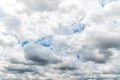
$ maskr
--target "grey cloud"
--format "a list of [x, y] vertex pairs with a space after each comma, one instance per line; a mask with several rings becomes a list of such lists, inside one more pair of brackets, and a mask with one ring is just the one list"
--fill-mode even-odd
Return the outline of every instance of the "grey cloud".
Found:
[[111, 60], [112, 55], [113, 57], [113, 52], [109, 51], [111, 50], [103, 49], [99, 49], [98, 47], [98, 50], [89, 48], [84, 49], [86, 48], [83, 49], [80, 51], [81, 55], [81, 59], [84, 61], [92, 61], [96, 63], [104, 64]]
[[105, 77], [101, 78], [97, 77], [98, 78], [92, 77], [83, 77], [76, 80], [119, 80], [119, 78], [103, 78]]
[[49, 79], [45, 79], [48, 80], [53, 80], [55, 79], [47, 78]]
[[20, 28], [18, 27], [21, 26], [21, 20], [16, 16], [9, 15], [7, 16], [3, 19], [4, 26], [5, 25], [7, 28], [8, 29], [10, 30], [11, 29], [15, 30]]
[[59, 69], [64, 71], [68, 70], [69, 71], [73, 71], [77, 69], [77, 68], [70, 66], [62, 66], [57, 69]]
[[27, 10], [36, 11], [53, 11], [58, 9], [60, 2], [60, 0], [36, 0], [38, 1], [32, 0], [20, 0], [21, 3], [22, 1], [23, 5], [24, 3]]
[[69, 71], [73, 71], [78, 70], [78, 66], [77, 63], [79, 62], [72, 60], [69, 59], [68, 61], [66, 58], [66, 61], [65, 59], [63, 63], [59, 65], [57, 69], [62, 70], [64, 72]]
[[5, 68], [8, 72], [22, 74], [20, 73], [30, 72], [34, 72], [34, 70], [32, 68], [28, 67], [21, 67], [19, 66], [18, 68], [18, 64], [17, 66], [11, 66], [5, 67]]
[[16, 58], [12, 57], [12, 58], [7, 59], [10, 60], [8, 61], [14, 64], [18, 64], [23, 63]]
[[1, 11], [0, 16], [1, 19], [6, 16], [6, 14], [2, 8], [0, 8], [0, 13]]
[[54, 80], [52, 79], [45, 79], [48, 80]]
[[[120, 45], [119, 26], [114, 26], [110, 24], [113, 20], [113, 16], [118, 16], [120, 12], [119, 9], [119, 3], [109, 4], [104, 7], [101, 8], [96, 2], [96, 0], [92, 0], [88, 2], [87, 0], [65, 0], [62, 4], [60, 0], [18, 0], [22, 2], [24, 5], [25, 9], [25, 13], [21, 14], [16, 14], [18, 13], [14, 12], [17, 16], [12, 15], [4, 16], [4, 11], [3, 13], [1, 9], [0, 18], [2, 15], [3, 24], [5, 25], [1, 25], [0, 30], [1, 32], [8, 31], [7, 34], [10, 31], [18, 37], [20, 37], [19, 39], [20, 43], [25, 40], [27, 40], [30, 42], [25, 47], [21, 47], [17, 40], [12, 38], [4, 35], [0, 35], [0, 43], [2, 48], [5, 48], [5, 52], [0, 49], [0, 55], [3, 55], [3, 53], [8, 54], [7, 60], [3, 59], [7, 61], [1, 61], [3, 58], [0, 59], [0, 76], [4, 66], [8, 65], [9, 66], [5, 67], [6, 71], [4, 74], [7, 73], [5, 74], [7, 75], [3, 77], [10, 77], [15, 76], [20, 75], [21, 79], [33, 80], [39, 80], [52, 79], [56, 80], [60, 78], [62, 80], [77, 80], [76, 76], [74, 75], [70, 75], [75, 72], [79, 77], [79, 74], [83, 74], [83, 78], [79, 78], [78, 80], [84, 80], [93, 79], [94, 75], [90, 76], [88, 75], [86, 78], [86, 74], [91, 74], [102, 73], [95, 77], [96, 80], [114, 79], [119, 80], [119, 78], [112, 78], [111, 75], [107, 75], [108, 77], [109, 78], [100, 77], [98, 76], [106, 72], [106, 74], [112, 73], [116, 76], [120, 75], [119, 60], [120, 54], [119, 56]], [[85, 19], [81, 22], [91, 27], [87, 27], [86, 30], [81, 33], [74, 34], [72, 30], [72, 27], [68, 26], [64, 26], [64, 25], [68, 25], [75, 20], [77, 16], [78, 19], [80, 16], [84, 18]], [[34, 44], [34, 40], [43, 36], [50, 33], [54, 36], [51, 46], [46, 48], [46, 47], [41, 46], [38, 44]], [[11, 8], [17, 5], [15, 2], [15, 5], [8, 2], [10, 4], [4, 7], [6, 7], [5, 9], [9, 7]], [[29, 12], [35, 12], [28, 16], [26, 14], [27, 10]], [[22, 23], [19, 17], [21, 17], [24, 22], [23, 27], [19, 27], [23, 24]], [[79, 58], [78, 60], [76, 54], [79, 54]], [[119, 17], [118, 17], [116, 22], [119, 22]], [[41, 73], [45, 74], [41, 77], [40, 75]], [[60, 5], [62, 10], [59, 11]], [[19, 32], [20, 33], [19, 35], [15, 34]], [[14, 73], [18, 73], [17, 75], [15, 74], [11, 74]], [[6, 2], [8, 0], [4, 0], [6, 4]], [[60, 22], [63, 25], [59, 25]], [[19, 4], [17, 7], [20, 8]], [[81, 26], [79, 25], [74, 28]], [[44, 16], [42, 17], [38, 18], [40, 17], [38, 16]], [[7, 11], [11, 11], [11, 9]], [[87, 20], [86, 18], [88, 18], [88, 22]], [[39, 30], [35, 29], [39, 28]], [[12, 66], [9, 65], [12, 64]], [[36, 74], [33, 73], [36, 72]], [[18, 31], [21, 30], [20, 32]], [[18, 47], [17, 49], [15, 48]], [[11, 72], [10, 76], [9, 75]]]
[[88, 61], [92, 61], [96, 63], [105, 63], [110, 61], [111, 60], [113, 59], [110, 57], [113, 57], [115, 53], [111, 51], [113, 50], [110, 49], [114, 49], [119, 50], [120, 48], [120, 44], [119, 40], [120, 40], [119, 36], [115, 35], [116, 36], [111, 36], [110, 34], [106, 33], [106, 34], [102, 32], [98, 31], [99, 32], [95, 31], [88, 31], [86, 35], [86, 37], [83, 42], [83, 44], [81, 44], [82, 48], [79, 48], [81, 49], [77, 51], [81, 54], [81, 55], [83, 59], [83, 60]]
[[108, 16], [120, 16], [120, 11], [118, 10], [120, 7], [119, 3], [120, 5], [120, 1], [118, 0], [117, 0], [113, 2], [108, 4], [108, 5], [105, 6], [105, 14]]
[[100, 36], [102, 37], [95, 37], [93, 41], [94, 41], [95, 45], [99, 47], [100, 48], [104, 49], [113, 48], [120, 48], [120, 41], [119, 43], [120, 38], [113, 37], [111, 38], [104, 37]]
[[55, 63], [63, 62], [59, 59], [60, 58], [53, 53], [53, 52], [46, 48], [37, 44], [32, 44], [28, 45], [24, 48], [25, 56], [27, 59], [38, 63], [42, 65], [49, 64], [50, 63], [51, 64], [52, 63], [57, 64]]
[[109, 57], [113, 55], [113, 53], [109, 50], [101, 50], [98, 52], [106, 57]]

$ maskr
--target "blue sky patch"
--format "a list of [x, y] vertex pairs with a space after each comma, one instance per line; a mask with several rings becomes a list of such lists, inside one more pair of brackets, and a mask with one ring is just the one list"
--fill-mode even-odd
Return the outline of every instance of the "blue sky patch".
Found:
[[78, 53], [77, 56], [76, 56], [79, 61], [80, 59], [80, 55]]
[[26, 39], [25, 41], [22, 42], [21, 45], [23, 47], [29, 43]]
[[39, 44], [46, 47], [50, 47], [52, 43], [52, 37], [54, 36], [48, 35], [50, 36], [45, 36], [35, 41], [35, 43]]
[[75, 33], [78, 33], [84, 31], [86, 27], [84, 24], [80, 24], [82, 25], [78, 25], [80, 26], [76, 28], [72, 31]]

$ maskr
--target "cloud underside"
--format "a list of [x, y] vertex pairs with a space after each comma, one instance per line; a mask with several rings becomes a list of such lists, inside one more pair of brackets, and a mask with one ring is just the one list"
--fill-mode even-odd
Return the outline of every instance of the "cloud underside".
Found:
[[0, 80], [40, 80], [92, 80], [90, 79], [99, 80], [120, 80], [120, 53], [119, 55], [120, 49], [120, 10], [119, 12], [120, 6], [120, 0], [93, 0], [89, 1], [85, 0], [31, 0], [20, 0], [6, 1], [8, 0], [0, 1]]

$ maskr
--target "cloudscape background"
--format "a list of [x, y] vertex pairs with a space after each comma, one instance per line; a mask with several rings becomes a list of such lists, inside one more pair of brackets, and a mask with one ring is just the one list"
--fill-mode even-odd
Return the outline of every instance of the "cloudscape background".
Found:
[[120, 80], [120, 0], [0, 0], [0, 80]]

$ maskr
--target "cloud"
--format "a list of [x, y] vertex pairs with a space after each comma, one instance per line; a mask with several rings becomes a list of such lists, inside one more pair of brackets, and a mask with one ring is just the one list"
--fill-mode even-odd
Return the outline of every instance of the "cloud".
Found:
[[117, 2], [113, 2], [105, 6], [105, 9], [106, 15], [111, 16], [119, 16], [120, 11], [118, 11], [118, 7], [119, 9], [120, 7], [118, 4], [120, 3], [120, 1], [115, 1]]
[[16, 16], [6, 16], [3, 20], [4, 25], [10, 30], [10, 29], [14, 30], [21, 29], [19, 28], [21, 25], [21, 20]]
[[35, 1], [33, 0], [23, 1], [25, 0], [20, 0], [20, 2], [22, 2], [25, 6], [27, 10], [30, 10], [34, 12], [35, 11], [54, 11], [58, 9], [59, 7], [60, 1], [58, 0], [43, 0], [45, 1], [39, 0]]
[[6, 70], [9, 72], [18, 73], [19, 74], [27, 72], [33, 72], [33, 69], [32, 69], [28, 67], [23, 65], [21, 65], [17, 66], [19, 65], [14, 65], [6, 67]]
[[6, 15], [3, 9], [1, 7], [0, 9], [1, 13], [0, 14], [0, 18], [3, 18], [5, 15], [6, 17]]
[[29, 60], [40, 63], [42, 65], [53, 63], [57, 63], [61, 62], [60, 58], [53, 53], [53, 52], [48, 49], [37, 44], [30, 44], [26, 46], [25, 47], [24, 49], [25, 53], [25, 57]]
[[72, 71], [78, 69], [72, 66], [66, 65], [63, 66], [59, 67], [58, 69], [65, 71], [67, 70]]
[[112, 3], [113, 2], [120, 1], [118, 0], [98, 0], [101, 6], [104, 7], [108, 4]]
[[66, 0], [62, 1], [58, 0], [29, 0], [9, 1], [5, 0], [0, 2], [0, 12], [1, 10], [0, 17], [1, 17], [0, 22], [0, 74], [0, 78], [4, 80], [8, 79], [14, 79], [27, 80], [25, 79], [34, 80], [45, 80], [49, 79], [56, 80], [79, 80], [96, 79], [96, 80], [113, 79], [111, 80], [119, 79], [120, 75], [120, 67], [119, 63], [120, 53], [119, 55], [120, 49], [120, 21], [119, 16], [120, 18], [119, 10], [120, 6], [119, 5], [120, 2], [117, 0], [93, 0], [89, 1], [85, 0]]
[[0, 44], [3, 46], [11, 47], [16, 45], [17, 44], [17, 40], [14, 38], [16, 37], [12, 37], [11, 35], [5, 35], [1, 33], [0, 34]]

